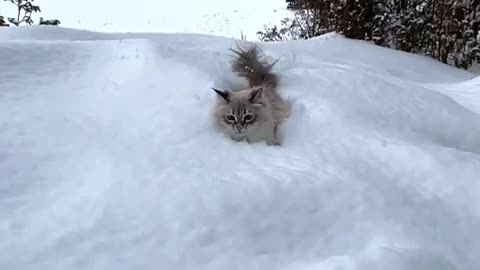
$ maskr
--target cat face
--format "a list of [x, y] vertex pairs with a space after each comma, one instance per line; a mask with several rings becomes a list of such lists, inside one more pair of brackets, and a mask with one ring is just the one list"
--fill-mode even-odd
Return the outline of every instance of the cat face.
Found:
[[217, 94], [219, 99], [217, 104], [216, 113], [216, 120], [220, 126], [227, 130], [230, 135], [234, 137], [240, 138], [249, 131], [249, 129], [261, 124], [264, 120], [265, 108], [265, 103], [263, 99], [263, 88], [255, 88], [232, 92], [213, 89]]

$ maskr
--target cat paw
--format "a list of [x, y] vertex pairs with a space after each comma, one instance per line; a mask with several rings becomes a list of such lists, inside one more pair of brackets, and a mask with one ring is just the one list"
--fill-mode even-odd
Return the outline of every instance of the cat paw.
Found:
[[273, 140], [271, 141], [267, 141], [267, 145], [272, 146], [281, 146], [281, 143], [277, 140]]

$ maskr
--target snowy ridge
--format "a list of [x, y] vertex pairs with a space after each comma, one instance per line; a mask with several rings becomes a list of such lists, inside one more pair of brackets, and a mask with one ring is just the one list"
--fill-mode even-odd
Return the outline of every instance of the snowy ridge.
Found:
[[426, 87], [436, 90], [450, 97], [458, 102], [463, 106], [477, 113], [480, 113], [480, 94], [479, 96], [480, 88], [480, 82], [479, 78], [474, 78], [460, 83], [450, 84], [433, 84]]
[[[281, 147], [233, 143], [212, 130], [208, 115], [214, 96], [210, 88], [245, 84], [228, 72], [229, 48], [236, 40], [201, 35], [157, 34], [106, 34], [47, 27], [0, 30], [0, 56], [3, 68], [0, 73], [0, 269], [241, 269], [454, 270], [476, 270], [480, 268], [480, 182], [480, 119], [477, 86], [470, 74], [419, 56], [405, 54], [338, 37], [298, 42], [262, 44], [267, 54], [281, 59], [275, 69], [282, 77], [281, 92], [293, 105], [293, 116], [282, 129], [285, 144]], [[467, 105], [457, 93], [462, 89], [472, 97]]]
[[[240, 38], [242, 33], [249, 40], [258, 40], [256, 33], [266, 24], [279, 24], [281, 19], [289, 16], [290, 12], [286, 8], [285, 0], [247, 0], [237, 1], [234, 6], [230, 1], [219, 0], [193, 1], [162, 1], [140, 0], [133, 2], [110, 0], [104, 0], [100, 2], [95, 0], [84, 0], [80, 2], [70, 2], [62, 0], [49, 0], [38, 3], [42, 9], [42, 14], [33, 14], [33, 19], [36, 25], [41, 17], [48, 19], [57, 18], [61, 20], [61, 26], [71, 28], [114, 33], [123, 32], [200, 33], [221, 36]], [[15, 6], [8, 3], [1, 3], [0, 8], [3, 14], [16, 14]]]

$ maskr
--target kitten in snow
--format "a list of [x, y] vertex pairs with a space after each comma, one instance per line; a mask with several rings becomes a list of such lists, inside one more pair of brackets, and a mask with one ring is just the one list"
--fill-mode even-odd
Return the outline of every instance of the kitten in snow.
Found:
[[271, 71], [276, 62], [270, 63], [262, 59], [258, 47], [253, 45], [245, 49], [237, 48], [237, 50], [231, 49], [236, 55], [232, 63], [232, 69], [238, 76], [246, 78], [249, 83], [249, 87], [237, 91], [213, 89], [218, 96], [213, 115], [215, 123], [219, 130], [226, 134], [235, 141], [245, 141], [252, 143], [263, 141], [270, 145], [281, 145], [277, 133], [279, 125], [290, 115], [290, 109], [287, 103], [277, 94], [278, 77]]

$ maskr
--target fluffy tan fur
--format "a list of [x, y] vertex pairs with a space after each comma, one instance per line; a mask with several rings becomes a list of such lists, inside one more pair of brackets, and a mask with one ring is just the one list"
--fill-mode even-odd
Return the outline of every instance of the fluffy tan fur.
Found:
[[232, 63], [232, 70], [239, 76], [246, 78], [249, 83], [249, 87], [235, 91], [229, 90], [221, 90], [213, 88], [218, 97], [214, 110], [214, 120], [217, 127], [231, 138], [237, 141], [246, 141], [250, 143], [264, 141], [271, 145], [279, 145], [280, 143], [277, 132], [279, 125], [290, 115], [290, 109], [288, 105], [277, 92], [278, 77], [271, 71], [275, 62], [271, 64], [263, 60], [259, 53], [259, 49], [256, 45], [245, 49], [232, 50], [236, 55]]

